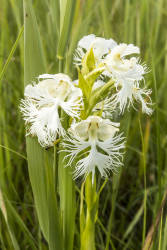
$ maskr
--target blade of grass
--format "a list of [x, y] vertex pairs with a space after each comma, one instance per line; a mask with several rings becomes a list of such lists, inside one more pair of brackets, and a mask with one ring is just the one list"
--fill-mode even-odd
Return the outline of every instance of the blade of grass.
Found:
[[152, 225], [149, 230], [145, 241], [142, 250], [149, 250], [151, 248], [155, 234], [158, 228], [158, 226], [161, 220], [161, 218], [163, 211], [165, 205], [167, 200], [167, 190], [166, 190], [160, 206], [159, 210], [155, 219], [155, 221]]
[[11, 219], [15, 222], [16, 222], [19, 227], [20, 229], [21, 227], [22, 232], [24, 232], [26, 236], [28, 242], [33, 250], [37, 250], [37, 246], [35, 241], [32, 235], [17, 212], [10, 202], [7, 198], [8, 197], [4, 197], [7, 199], [5, 199], [6, 207], [7, 210], [10, 215]]
[[24, 26], [23, 25], [16, 40], [12, 48], [5, 64], [3, 67], [1, 72], [0, 73], [0, 84], [1, 82], [3, 77], [6, 71], [8, 66], [15, 51], [22, 36], [24, 30]]
[[[62, 237], [60, 225], [58, 221], [60, 217], [58, 213], [57, 205], [56, 200], [56, 194], [53, 189], [54, 185], [50, 183], [51, 177], [48, 178], [49, 172], [49, 168], [46, 169], [46, 165], [53, 159], [49, 159], [50, 156], [48, 155], [48, 162], [45, 156], [50, 153], [45, 151], [39, 144], [36, 139], [29, 138], [28, 136], [27, 141], [27, 148], [28, 164], [30, 179], [33, 191], [34, 198], [39, 221], [42, 231], [45, 237], [48, 242], [50, 250], [58, 250], [62, 249]], [[45, 60], [43, 52], [41, 40], [36, 19], [33, 9], [32, 5], [32, 1], [24, 0], [24, 11], [25, 33], [25, 85], [32, 81], [34, 77], [36, 77], [45, 71]], [[50, 169], [53, 164], [49, 164]]]
[[6, 207], [3, 197], [1, 190], [0, 191], [0, 208], [4, 217], [8, 230], [11, 240], [12, 243], [15, 250], [20, 250], [19, 245], [16, 238], [14, 231], [11, 224], [8, 219], [8, 216]]
[[163, 243], [162, 250], [166, 250], [167, 248], [167, 217], [166, 217], [164, 229], [163, 236]]
[[127, 238], [127, 236], [131, 233], [135, 226], [137, 224], [141, 217], [143, 212], [144, 207], [144, 203], [143, 203], [135, 215], [133, 219], [130, 223], [123, 237], [123, 239]]
[[60, 3], [60, 36], [59, 40], [58, 47], [57, 55], [58, 59], [62, 60], [64, 57], [65, 50], [70, 36], [72, 24], [72, 19], [74, 12], [75, 4], [76, 4], [74, 0], [61, 0]]
[[142, 129], [141, 124], [140, 117], [139, 120], [139, 126], [141, 138], [142, 144], [142, 153], [143, 169], [144, 185], [144, 210], [143, 225], [142, 242], [142, 246], [143, 246], [145, 241], [146, 227], [146, 223], [147, 209], [146, 205], [147, 199], [147, 191], [146, 187], [147, 189], [146, 176], [146, 154], [145, 143]]

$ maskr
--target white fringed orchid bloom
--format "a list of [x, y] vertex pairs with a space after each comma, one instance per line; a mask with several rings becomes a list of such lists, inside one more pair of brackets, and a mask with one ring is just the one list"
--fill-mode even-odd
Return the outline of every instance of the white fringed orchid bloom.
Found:
[[138, 63], [138, 59], [136, 57], [132, 57], [129, 59], [124, 58], [132, 54], [139, 54], [140, 52], [139, 48], [131, 44], [127, 45], [128, 44], [121, 44], [114, 47], [104, 60], [105, 66], [106, 64], [106, 69], [111, 76], [117, 80], [123, 79], [127, 78], [133, 80], [142, 80], [145, 73], [145, 70], [143, 66], [142, 66]]
[[66, 75], [61, 73], [53, 75], [46, 74], [39, 76], [39, 83], [34, 85], [29, 84], [25, 89], [25, 99], [21, 101], [21, 106], [20, 108], [23, 115], [24, 119], [29, 126], [28, 130], [27, 135], [36, 135], [41, 146], [45, 147], [52, 146], [58, 134], [60, 136], [65, 134], [65, 130], [62, 126], [60, 117], [59, 116], [59, 109], [64, 110], [69, 116], [74, 117], [78, 117], [80, 111], [81, 97], [81, 89], [74, 87], [74, 86], [70, 78]]
[[99, 37], [97, 37], [93, 34], [89, 34], [91, 35], [85, 36], [78, 42], [78, 43], [76, 51], [74, 58], [74, 63], [77, 65], [81, 65], [82, 61], [83, 58], [86, 52], [93, 48], [93, 50], [95, 58], [96, 63], [99, 63], [102, 59], [104, 55], [108, 54], [111, 49], [115, 46], [116, 46], [116, 42], [112, 39], [107, 39], [109, 40]]
[[69, 161], [68, 163], [69, 167], [76, 158], [82, 156], [80, 160], [77, 161], [75, 169], [74, 176], [76, 178], [83, 175], [87, 175], [92, 172], [92, 181], [94, 180], [95, 168], [97, 167], [102, 177], [107, 177], [109, 170], [115, 171], [123, 163], [121, 162], [123, 155], [122, 149], [124, 149], [124, 139], [121, 134], [115, 135], [119, 130], [119, 123], [114, 123], [107, 119], [103, 119], [97, 116], [91, 116], [87, 118], [87, 119], [73, 125], [70, 130], [70, 136], [66, 136], [66, 142], [63, 143], [63, 145], [66, 149], [64, 151], [68, 152]]
[[123, 113], [124, 112], [126, 107], [128, 107], [132, 106], [136, 109], [134, 106], [134, 101], [141, 103], [142, 108], [142, 112], [147, 114], [150, 115], [151, 115], [153, 111], [151, 107], [152, 106], [152, 102], [150, 96], [152, 91], [150, 90], [152, 89], [141, 88], [139, 87], [139, 83], [134, 81], [123, 81], [121, 87], [121, 89], [119, 90], [112, 96], [111, 101], [111, 106], [112, 110], [117, 107], [119, 107], [121, 113]]
[[133, 105], [134, 100], [142, 104], [142, 111], [149, 115], [152, 113], [152, 109], [150, 107], [152, 103], [150, 98], [151, 90], [146, 89], [145, 87], [143, 88], [140, 87], [140, 81], [144, 80], [144, 74], [148, 72], [146, 72], [146, 66], [139, 64], [138, 58], [132, 57], [126, 60], [126, 56], [130, 56], [132, 54], [140, 54], [139, 48], [131, 44], [127, 45], [128, 44], [121, 44], [114, 47], [104, 60], [104, 63], [106, 67], [106, 71], [103, 73], [110, 77], [111, 77], [115, 80], [116, 94], [113, 95], [112, 100], [112, 104], [115, 106], [119, 106], [121, 114], [124, 112], [126, 106]]

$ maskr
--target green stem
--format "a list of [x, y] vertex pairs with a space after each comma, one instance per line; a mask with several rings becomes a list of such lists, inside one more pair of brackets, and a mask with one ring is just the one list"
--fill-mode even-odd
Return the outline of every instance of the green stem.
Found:
[[98, 209], [98, 197], [96, 191], [96, 182], [92, 183], [92, 177], [93, 176], [89, 175], [86, 180], [85, 185], [85, 198], [87, 206], [87, 211], [85, 225], [83, 232], [81, 235], [81, 250], [95, 250], [95, 227], [96, 217]]
[[[67, 163], [66, 157], [67, 153], [65, 152], [59, 152], [58, 163], [58, 180], [60, 199], [60, 208], [62, 217], [63, 231], [63, 241], [64, 247], [63, 245], [63, 250], [72, 250], [73, 248], [74, 235], [75, 227], [75, 198], [75, 194], [74, 183], [72, 177], [72, 173], [71, 169], [66, 167]], [[69, 124], [69, 120], [67, 115], [62, 111], [61, 115], [63, 128], [64, 127], [67, 131]]]
[[62, 73], [63, 69], [63, 58], [59, 58], [59, 73]]

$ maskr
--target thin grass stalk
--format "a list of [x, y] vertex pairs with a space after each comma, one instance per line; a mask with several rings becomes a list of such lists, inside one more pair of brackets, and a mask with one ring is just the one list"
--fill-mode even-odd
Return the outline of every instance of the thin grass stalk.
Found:
[[167, 216], [165, 219], [165, 223], [163, 233], [163, 237], [162, 250], [166, 250], [167, 248], [167, 236], [166, 238], [167, 234]]
[[5, 198], [5, 203], [6, 209], [8, 213], [10, 216], [10, 220], [13, 221], [13, 225], [15, 222], [21, 229], [25, 236], [27, 240], [27, 241], [31, 247], [32, 249], [33, 250], [37, 250], [37, 243], [33, 237], [31, 233], [28, 229], [26, 225], [25, 225], [23, 220], [21, 219], [20, 215], [19, 215], [14, 207], [10, 201], [11, 200], [8, 200], [6, 195], [4, 196]]
[[[159, 205], [162, 197], [162, 177], [161, 179], [162, 173], [162, 157], [161, 146], [160, 129], [159, 111], [158, 108], [158, 95], [157, 82], [155, 70], [154, 60], [154, 56], [153, 55], [152, 57], [152, 63], [153, 81], [154, 85], [155, 101], [155, 110], [156, 128], [156, 140], [157, 158], [157, 165], [158, 177], [159, 195]], [[152, 56], [153, 54], [153, 52], [152, 50]]]
[[116, 205], [116, 200], [118, 192], [120, 178], [121, 176], [121, 169], [118, 174], [113, 176], [112, 193], [112, 199], [111, 204], [112, 208], [109, 219], [108, 226], [106, 241], [106, 243], [105, 250], [109, 250], [109, 246], [111, 234], [112, 229], [114, 221], [114, 217]]
[[[10, 2], [12, 9], [16, 22], [18, 29], [19, 30], [21, 30], [22, 26], [22, 15], [21, 17], [22, 11], [21, 13], [22, 7], [22, 0], [10, 0]], [[21, 39], [20, 45], [19, 43], [20, 49], [20, 55], [21, 61], [21, 65], [23, 68], [24, 58], [24, 47], [23, 36]]]
[[1, 82], [3, 77], [6, 71], [8, 66], [15, 51], [21, 38], [23, 34], [24, 28], [24, 26], [22, 26], [22, 27], [14, 44], [12, 47], [12, 48], [8, 57], [0, 73], [0, 84]]
[[20, 248], [14, 232], [12, 225], [9, 220], [7, 211], [4, 199], [2, 193], [1, 188], [0, 190], [0, 208], [4, 217], [4, 219], [6, 223], [7, 228], [10, 236], [11, 242], [13, 246], [14, 249], [16, 250], [20, 250]]
[[147, 208], [147, 202], [146, 204], [147, 200], [147, 189], [146, 172], [146, 157], [145, 152], [146, 154], [145, 143], [143, 133], [141, 125], [140, 116], [139, 118], [139, 127], [141, 136], [142, 146], [142, 150], [143, 166], [143, 170], [144, 186], [144, 212], [143, 223], [142, 240], [142, 246], [144, 246], [146, 231], [146, 224]]
[[162, 242], [162, 231], [163, 217], [163, 207], [162, 209], [162, 213], [160, 223], [159, 237], [159, 239], [158, 250], [161, 250]]
[[104, 29], [104, 36], [107, 37], [111, 36], [111, 31], [112, 27], [110, 25], [108, 21], [108, 15], [109, 17], [107, 2], [106, 0], [100, 0], [100, 6], [102, 18]]

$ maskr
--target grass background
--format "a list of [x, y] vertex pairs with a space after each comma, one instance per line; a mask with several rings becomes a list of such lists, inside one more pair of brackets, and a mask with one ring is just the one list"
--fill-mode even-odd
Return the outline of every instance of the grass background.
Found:
[[[40, 33], [47, 73], [56, 73], [61, 69], [75, 79], [76, 71], [72, 64], [72, 57], [78, 40], [83, 36], [91, 33], [108, 38], [112, 38], [119, 42], [133, 43], [141, 47], [141, 56], [143, 60], [149, 67], [149, 72], [146, 77], [146, 85], [153, 90], [152, 97], [154, 105], [154, 114], [150, 117], [131, 110], [121, 118], [122, 128], [127, 136], [127, 151], [125, 155], [125, 164], [118, 174], [112, 175], [101, 193], [99, 204], [99, 211], [96, 226], [96, 246], [98, 250], [109, 249], [131, 250], [148, 249], [148, 243], [152, 242], [152, 250], [167, 250], [167, 219], [166, 214], [167, 164], [166, 160], [167, 148], [167, 32], [167, 0], [88, 0], [67, 1], [72, 9], [72, 15], [68, 17], [64, 13], [65, 19], [62, 14], [60, 20], [61, 35], [58, 30], [59, 24], [54, 0], [34, 0], [33, 5]], [[41, 234], [34, 204], [28, 172], [27, 163], [24, 125], [19, 112], [18, 107], [20, 100], [23, 96], [24, 86], [24, 54], [23, 31], [23, 5], [22, 0], [0, 0], [0, 205], [1, 209], [0, 216], [0, 243], [1, 249], [48, 249], [47, 243]], [[81, 181], [76, 181], [76, 206], [77, 210], [74, 245], [74, 249], [79, 249], [79, 196]], [[104, 182], [98, 178], [97, 189]], [[69, 17], [69, 26], [62, 22]]]

